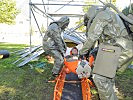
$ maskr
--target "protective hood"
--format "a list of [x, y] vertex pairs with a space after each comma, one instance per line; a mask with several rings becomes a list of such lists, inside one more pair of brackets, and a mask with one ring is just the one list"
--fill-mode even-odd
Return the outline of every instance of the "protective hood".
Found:
[[59, 27], [61, 27], [61, 29], [64, 25], [68, 25], [69, 23], [69, 18], [66, 16], [61, 17], [58, 21], [55, 22], [58, 23]]
[[91, 6], [86, 14], [86, 16], [89, 20], [91, 18], [98, 12], [100, 8], [97, 6]]

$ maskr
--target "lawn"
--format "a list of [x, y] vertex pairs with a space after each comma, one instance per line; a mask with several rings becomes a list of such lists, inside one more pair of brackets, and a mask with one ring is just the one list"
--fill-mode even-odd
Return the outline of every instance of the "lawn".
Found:
[[[34, 65], [41, 62], [45, 62], [45, 68], [43, 68], [43, 72], [38, 71], [37, 68], [33, 67], [32, 69], [29, 65], [25, 65], [24, 67], [20, 68], [13, 64], [11, 63], [18, 59], [19, 58], [15, 55], [17, 54], [12, 53], [9, 58], [4, 59], [0, 59], [0, 100], [52, 100], [53, 94], [54, 83], [46, 83], [46, 80], [50, 78], [51, 76], [51, 69], [53, 65], [48, 63], [46, 59], [43, 59], [43, 56], [40, 57], [38, 61], [31, 62], [28, 64], [33, 65]], [[7, 50], [11, 52], [12, 52], [23, 49], [24, 48], [28, 46], [26, 45], [10, 44], [4, 43], [0, 43], [0, 50]]]
[[[46, 83], [46, 79], [47, 81], [51, 76], [51, 70], [53, 65], [49, 63], [48, 62], [44, 57], [42, 54], [37, 61], [33, 61], [24, 66], [20, 68], [19, 68], [14, 64], [12, 64], [14, 61], [18, 59], [18, 55], [17, 57], [16, 53], [12, 53], [12, 52], [23, 49], [29, 45], [16, 44], [2, 43], [0, 43], [0, 50], [8, 50], [11, 54], [9, 58], [4, 59], [0, 59], [0, 100], [52, 100], [53, 96], [54, 83]], [[133, 100], [133, 69], [127, 69], [126, 71], [122, 73], [118, 73], [116, 79], [116, 85], [119, 91], [119, 96], [121, 99], [119, 100]], [[39, 63], [41, 62], [45, 62], [45, 67], [42, 69], [41, 70], [34, 66]], [[42, 71], [43, 69], [43, 73]]]

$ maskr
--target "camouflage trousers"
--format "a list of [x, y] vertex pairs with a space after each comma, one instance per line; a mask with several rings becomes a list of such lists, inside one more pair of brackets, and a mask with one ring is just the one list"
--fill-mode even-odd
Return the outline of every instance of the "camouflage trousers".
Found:
[[132, 49], [124, 50], [123, 49], [122, 53], [119, 58], [119, 65], [118, 68], [119, 66], [118, 71], [123, 72], [124, 72], [126, 68], [130, 65], [133, 60], [133, 46]]
[[64, 64], [64, 59], [62, 55], [59, 51], [55, 50], [52, 50], [48, 52], [54, 57], [54, 66], [52, 70], [52, 73], [55, 74], [59, 74], [59, 73], [61, 70]]
[[93, 74], [93, 79], [96, 86], [97, 87], [100, 99], [101, 100], [118, 100], [116, 95], [114, 91], [114, 82], [115, 84], [114, 79], [108, 78], [97, 74]]

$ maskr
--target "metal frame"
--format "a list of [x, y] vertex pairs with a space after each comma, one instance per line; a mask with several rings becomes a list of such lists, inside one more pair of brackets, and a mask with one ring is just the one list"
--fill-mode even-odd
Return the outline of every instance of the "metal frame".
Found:
[[[29, 21], [30, 26], [29, 24], [30, 28], [29, 30], [30, 32], [30, 48], [32, 43], [31, 34], [32, 34], [31, 27], [31, 14], [32, 14], [34, 18], [39, 31], [41, 35], [42, 36], [43, 36], [40, 29], [39, 25], [35, 16], [34, 12], [36, 12], [35, 9], [44, 14], [47, 19], [47, 25], [48, 27], [48, 22], [49, 18], [54, 21], [54, 20], [51, 16], [57, 17], [56, 16], [58, 17], [59, 16], [67, 15], [71, 17], [80, 17], [84, 15], [81, 14], [52, 14], [48, 12], [49, 8], [45, 9], [47, 8], [45, 6], [48, 5], [46, 6], [53, 5], [62, 5], [62, 7], [60, 7], [60, 8], [56, 10], [56, 12], [62, 9], [63, 7], [68, 6], [90, 6], [92, 5], [87, 5], [73, 4], [68, 4], [71, 2], [77, 2], [75, 0], [63, 1], [64, 2], [66, 2], [66, 4], [62, 3], [64, 4], [57, 4], [49, 3], [49, 1], [57, 1], [55, 0], [48, 0], [47, 4], [46, 2], [45, 4], [44, 0], [42, 0], [42, 3], [32, 3], [31, 0], [29, 0], [29, 15], [30, 23]], [[44, 10], [44, 11], [38, 8], [37, 6], [44, 6]], [[79, 27], [81, 26], [79, 25], [75, 27], [73, 31], [74, 31]], [[60, 2], [58, 1], [63, 2], [61, 0], [57, 0], [58, 2]], [[70, 31], [72, 30], [68, 30], [66, 31]], [[95, 2], [97, 1], [95, 0], [94, 0]], [[80, 2], [79, 0], [78, 2]], [[76, 32], [75, 33], [76, 35]]]
[[[52, 16], [62, 16], [65, 14], [57, 14], [59, 15], [55, 14], [49, 14], [47, 10], [48, 10], [48, 7], [46, 11], [45, 5], [64, 5], [62, 7], [57, 10], [58, 11], [64, 7], [65, 6], [91, 6], [89, 5], [81, 5], [73, 4], [69, 4], [71, 1], [70, 1], [66, 4], [49, 4], [49, 0], [48, 1], [48, 3], [44, 3], [44, 0], [42, 0], [42, 3], [32, 3], [31, 0], [29, 0], [29, 22], [30, 30], [29, 28], [30, 34], [30, 51], [31, 49], [32, 41], [31, 36], [32, 32], [31, 27], [31, 13], [33, 16], [39, 31], [41, 35], [42, 36], [43, 36], [40, 29], [39, 25], [36, 18], [35, 13], [34, 15], [35, 9], [36, 9], [45, 15], [46, 18], [47, 16], [47, 27], [48, 25], [48, 20], [49, 18], [54, 21], [54, 19], [50, 16], [54, 15]], [[82, 16], [84, 15], [76, 14], [66, 14], [64, 15], [68, 15], [72, 17]], [[44, 11], [43, 11], [36, 6], [38, 5], [43, 5], [44, 7]], [[75, 1], [72, 0], [72, 1], [73, 2]]]

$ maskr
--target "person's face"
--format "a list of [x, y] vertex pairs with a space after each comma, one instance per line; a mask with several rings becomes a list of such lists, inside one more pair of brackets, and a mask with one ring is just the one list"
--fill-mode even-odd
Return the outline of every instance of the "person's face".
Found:
[[66, 29], [64, 28], [67, 28], [69, 23], [65, 24], [60, 28], [64, 30]]
[[72, 55], [77, 55], [78, 54], [78, 50], [77, 49], [73, 49], [72, 51]]

